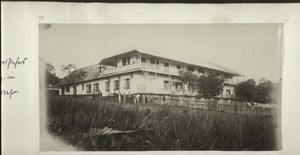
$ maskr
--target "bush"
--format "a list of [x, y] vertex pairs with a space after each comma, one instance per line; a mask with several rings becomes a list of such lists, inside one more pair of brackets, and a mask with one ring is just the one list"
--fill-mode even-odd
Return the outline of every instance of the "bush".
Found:
[[[276, 145], [275, 127], [278, 127], [273, 117], [251, 117], [244, 115], [237, 115], [225, 113], [220, 113], [212, 111], [206, 111], [163, 105], [139, 105], [113, 103], [106, 101], [94, 100], [90, 98], [77, 98], [56, 96], [49, 99], [48, 120], [48, 129], [52, 134], [65, 140], [66, 142], [84, 150], [274, 150], [278, 149]], [[122, 131], [135, 130], [154, 130], [150, 135], [143, 132], [125, 135], [126, 141], [123, 136], [115, 136], [116, 141], [121, 141], [119, 147], [111, 147], [111, 143], [109, 143], [109, 136], [99, 136], [92, 138], [83, 138], [84, 133], [93, 128], [102, 128], [106, 127]]]

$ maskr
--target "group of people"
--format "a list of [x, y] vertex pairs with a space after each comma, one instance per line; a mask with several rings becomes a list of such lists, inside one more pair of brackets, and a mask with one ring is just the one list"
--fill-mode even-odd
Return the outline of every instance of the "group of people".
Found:
[[108, 95], [107, 95], [109, 99], [112, 98], [113, 98], [114, 101], [121, 103], [121, 102], [128, 103], [139, 103], [140, 101], [140, 96], [139, 94], [133, 95], [135, 94], [130, 94], [130, 93], [129, 91], [127, 95], [124, 91], [123, 95], [120, 91], [117, 94], [116, 92], [112, 93], [108, 92]]
[[[124, 103], [147, 103], [153, 101], [155, 99], [153, 95], [137, 94], [131, 94], [130, 92], [126, 93], [125, 92], [123, 93], [114, 91], [113, 93], [108, 92], [107, 95], [107, 99], [110, 100], [114, 100], [115, 102]], [[99, 90], [94, 90], [93, 93], [94, 100], [96, 98], [101, 98], [103, 97], [103, 93]]]

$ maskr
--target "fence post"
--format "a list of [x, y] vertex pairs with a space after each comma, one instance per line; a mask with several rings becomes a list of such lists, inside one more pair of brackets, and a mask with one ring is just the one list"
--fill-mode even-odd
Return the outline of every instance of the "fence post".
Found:
[[234, 101], [234, 114], [237, 114], [237, 103], [238, 102]]

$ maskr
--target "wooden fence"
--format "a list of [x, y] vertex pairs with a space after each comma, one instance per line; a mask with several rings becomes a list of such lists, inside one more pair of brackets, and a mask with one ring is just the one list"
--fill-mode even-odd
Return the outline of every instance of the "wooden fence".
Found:
[[[125, 97], [125, 101], [123, 95], [120, 99], [120, 102], [118, 96], [102, 97], [103, 100], [111, 101], [116, 102], [136, 103], [155, 104], [164, 104], [190, 108], [214, 111], [225, 112], [233, 114], [242, 114], [252, 116], [273, 116], [277, 115], [277, 110], [276, 106], [270, 107], [262, 107], [255, 105], [248, 104], [243, 102], [237, 102], [229, 100], [216, 99], [212, 100], [200, 98], [186, 96], [186, 97], [173, 96], [163, 95], [142, 95], [138, 98], [134, 95], [130, 96], [129, 98], [129, 96]], [[75, 96], [77, 97], [83, 97], [94, 98], [95, 96], [88, 95], [82, 96]]]

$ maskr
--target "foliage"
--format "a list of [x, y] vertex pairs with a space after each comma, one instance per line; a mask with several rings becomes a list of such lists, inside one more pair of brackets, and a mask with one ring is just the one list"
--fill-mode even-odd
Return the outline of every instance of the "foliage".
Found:
[[88, 72], [83, 69], [77, 69], [76, 71], [76, 66], [73, 64], [69, 64], [65, 66], [60, 66], [62, 67], [61, 70], [68, 75], [64, 78], [63, 77], [62, 83], [64, 84], [68, 84], [75, 83], [82, 80], [86, 77], [87, 73]]
[[76, 70], [71, 73], [63, 79], [63, 83], [66, 84], [74, 83], [78, 82], [82, 80], [86, 77], [87, 73], [88, 72], [82, 69], [77, 69], [79, 70]]
[[[101, 100], [94, 100], [90, 98], [77, 98], [58, 96], [53, 96], [49, 98], [48, 106], [48, 128], [50, 133], [63, 139], [68, 143], [83, 150], [178, 150], [269, 150], [273, 150], [277, 149], [275, 131], [277, 125], [274, 117], [252, 117], [244, 115], [234, 115], [227, 113], [221, 113], [213, 111], [206, 111], [163, 105], [144, 105], [122, 104]], [[118, 147], [112, 147], [106, 143], [108, 137], [104, 136], [100, 136], [91, 138], [84, 138], [83, 134], [93, 128], [103, 128], [106, 127], [119, 130], [150, 129], [154, 131], [154, 135], [144, 135], [143, 133], [132, 135], [125, 135], [125, 137], [115, 137], [119, 140]]]
[[255, 101], [261, 103], [267, 103], [272, 101], [274, 86], [272, 82], [268, 80], [264, 79], [261, 79], [259, 84], [256, 87], [256, 91], [255, 95], [256, 93]]
[[179, 71], [179, 79], [177, 79], [181, 81], [183, 85], [182, 88], [183, 94], [188, 90], [192, 91], [190, 92], [193, 93], [193, 90], [188, 88], [188, 86], [192, 86], [196, 85], [198, 77], [197, 75], [190, 71], [186, 70], [183, 70]]
[[259, 83], [259, 84], [256, 85], [256, 83], [253, 79], [249, 79], [249, 80], [242, 82], [235, 86], [235, 90], [236, 98], [237, 100], [242, 101], [253, 102], [253, 101], [261, 103], [268, 103], [273, 101], [274, 95], [274, 84], [270, 81], [265, 79], [261, 79]]
[[197, 80], [197, 87], [199, 96], [206, 98], [213, 98], [213, 97], [221, 94], [223, 90], [223, 84], [225, 80], [225, 77], [221, 76], [219, 76], [213, 73], [208, 73], [210, 74], [200, 76]]
[[[204, 74], [195, 74], [191, 71], [185, 70], [181, 70], [179, 73], [179, 79], [183, 84], [188, 86], [188, 90], [192, 93], [190, 94], [194, 93], [194, 91], [198, 92], [198, 95], [205, 98], [213, 98], [213, 97], [221, 94], [223, 89], [223, 84], [226, 78], [227, 78], [231, 75], [223, 74], [225, 75], [219, 75], [215, 73], [211, 72], [207, 73], [206, 75]], [[183, 92], [183, 94], [186, 90], [184, 87]], [[193, 87], [193, 89], [189, 89], [192, 87]]]
[[255, 98], [256, 83], [254, 79], [250, 79], [246, 81], [244, 81], [240, 83], [234, 87], [234, 91], [236, 96], [236, 99], [240, 101], [245, 101], [252, 102]]
[[54, 66], [50, 63], [46, 63], [45, 67], [45, 71], [46, 83], [45, 83], [46, 85], [51, 87], [52, 86], [56, 85], [60, 82], [60, 78], [58, 78], [55, 74], [55, 70]]
[[69, 64], [65, 66], [63, 64], [61, 67], [61, 71], [67, 74], [71, 74], [75, 69], [76, 71], [76, 65], [74, 64]]

